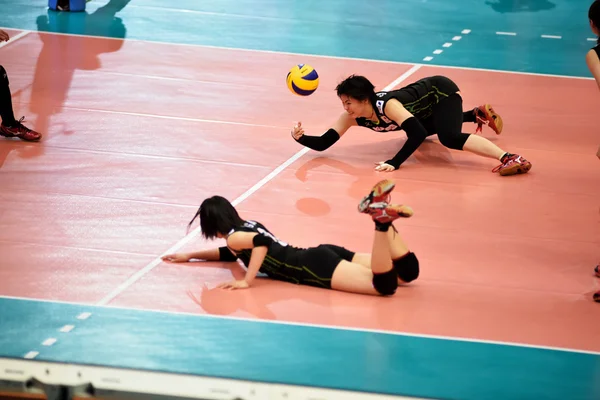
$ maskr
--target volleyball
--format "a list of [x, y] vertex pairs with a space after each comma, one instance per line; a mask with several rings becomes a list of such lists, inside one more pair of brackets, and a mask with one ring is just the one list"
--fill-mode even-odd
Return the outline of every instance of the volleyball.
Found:
[[301, 96], [308, 96], [315, 92], [319, 84], [319, 77], [317, 71], [311, 66], [304, 64], [298, 64], [289, 71], [286, 78], [287, 85], [290, 91], [295, 94]]

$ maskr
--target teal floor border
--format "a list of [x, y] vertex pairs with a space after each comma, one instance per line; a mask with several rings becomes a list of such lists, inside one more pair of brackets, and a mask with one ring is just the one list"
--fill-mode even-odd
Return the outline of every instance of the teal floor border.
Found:
[[[580, 352], [383, 333], [203, 316], [4, 298], [0, 298], [0, 324], [4, 333], [0, 339], [0, 357], [22, 358], [30, 352], [38, 352], [35, 360], [155, 371], [335, 389], [443, 399], [486, 400], [509, 399], [549, 399], [592, 400], [600, 398], [600, 355]], [[65, 325], [74, 325], [69, 333], [59, 332]], [[57, 340], [50, 346], [42, 345], [48, 338]]]
[[[284, 0], [270, 1], [262, 7], [260, 2], [245, 0], [201, 1], [189, 0], [167, 3], [157, 0], [93, 0], [84, 13], [61, 13], [48, 10], [43, 1], [33, 4], [28, 0], [0, 0], [0, 26], [19, 29], [176, 43], [345, 57], [419, 63], [429, 56], [431, 64], [562, 75], [591, 77], [585, 63], [585, 53], [595, 44], [587, 20], [588, 0], [558, 1], [537, 0], [507, 1], [464, 0], [460, 5], [443, 0], [417, 0], [368, 2], [356, 0], [307, 1], [300, 3]], [[443, 46], [457, 36], [462, 37], [449, 48]], [[541, 35], [548, 35], [557, 38], [545, 38]]]

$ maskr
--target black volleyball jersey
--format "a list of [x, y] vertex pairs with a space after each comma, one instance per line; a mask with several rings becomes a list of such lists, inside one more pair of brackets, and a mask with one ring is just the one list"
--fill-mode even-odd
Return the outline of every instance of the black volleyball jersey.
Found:
[[[292, 246], [287, 243], [276, 238], [265, 226], [258, 222], [250, 220], [244, 221], [242, 225], [234, 228], [229, 232], [228, 236], [236, 232], [253, 232], [262, 235], [267, 236], [273, 240], [268, 249], [267, 254], [259, 271], [273, 277], [280, 279], [287, 280], [286, 277], [293, 274], [294, 270], [302, 270], [299, 260], [300, 254], [303, 249]], [[236, 251], [238, 257], [247, 268], [249, 266], [252, 248]]]
[[399, 124], [387, 117], [384, 112], [387, 102], [392, 98], [396, 99], [414, 116], [418, 119], [422, 120], [431, 116], [433, 111], [433, 106], [437, 104], [440, 100], [458, 91], [459, 90], [456, 84], [448, 78], [441, 76], [434, 76], [425, 78], [397, 90], [377, 92], [371, 100], [372, 105], [378, 120], [376, 123], [364, 117], [356, 118], [357, 124], [375, 131], [392, 131], [401, 130]]

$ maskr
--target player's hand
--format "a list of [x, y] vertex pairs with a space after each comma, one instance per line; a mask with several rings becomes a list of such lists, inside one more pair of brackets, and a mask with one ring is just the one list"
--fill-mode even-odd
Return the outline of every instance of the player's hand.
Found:
[[304, 135], [304, 131], [301, 125], [301, 123], [300, 121], [292, 128], [291, 133], [292, 137], [296, 140], [298, 140]]
[[219, 288], [232, 290], [249, 288], [249, 284], [244, 280], [233, 280], [235, 281], [226, 282], [218, 285], [217, 287]]
[[188, 262], [190, 259], [189, 255], [185, 253], [174, 253], [176, 254], [171, 254], [165, 255], [160, 258], [164, 261], [168, 262], [179, 263]]
[[376, 171], [389, 172], [394, 171], [396, 168], [393, 166], [384, 162], [377, 162], [376, 165], [375, 169]]
[[7, 41], [10, 39], [8, 33], [0, 29], [0, 42]]

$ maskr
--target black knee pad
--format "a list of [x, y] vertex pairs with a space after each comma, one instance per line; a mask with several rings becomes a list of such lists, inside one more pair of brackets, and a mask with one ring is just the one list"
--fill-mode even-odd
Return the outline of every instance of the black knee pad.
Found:
[[451, 134], [443, 134], [438, 133], [438, 138], [441, 144], [448, 148], [458, 150], [462, 150], [468, 138], [469, 138], [470, 134], [461, 133]]
[[419, 274], [419, 262], [415, 254], [410, 252], [403, 257], [393, 261], [394, 269], [397, 274], [398, 278], [407, 283], [413, 281], [418, 278]]
[[374, 274], [372, 283], [374, 287], [380, 294], [385, 295], [392, 295], [395, 293], [398, 286], [397, 275], [396, 271], [392, 268], [389, 272]]

